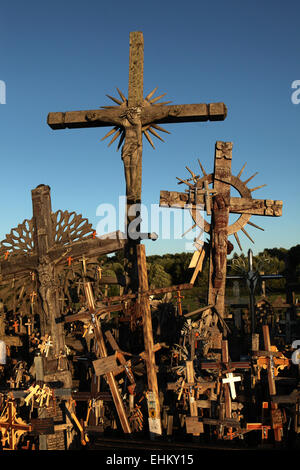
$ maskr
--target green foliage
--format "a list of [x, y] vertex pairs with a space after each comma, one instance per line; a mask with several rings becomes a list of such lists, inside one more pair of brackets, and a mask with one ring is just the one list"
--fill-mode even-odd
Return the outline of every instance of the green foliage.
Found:
[[[292, 277], [296, 286], [296, 292], [300, 292], [300, 244], [289, 249], [281, 248], [267, 248], [253, 257], [254, 268], [261, 273], [268, 274], [282, 274], [284, 278], [276, 280], [267, 280], [267, 292], [284, 292], [286, 283], [286, 277]], [[192, 257], [192, 253], [175, 253], [177, 254], [152, 255], [147, 257], [147, 264], [149, 280], [149, 286], [152, 288], [166, 287], [172, 285], [176, 285], [190, 282], [193, 273], [193, 269], [188, 269]], [[202, 271], [197, 277], [193, 293], [186, 293], [183, 304], [194, 304], [205, 305], [207, 297], [209, 266], [208, 260], [206, 258]], [[101, 263], [104, 275], [124, 274], [124, 253], [121, 251], [111, 256], [105, 256], [101, 257]], [[243, 253], [239, 255], [235, 252], [228, 261], [227, 274], [241, 274], [241, 270], [248, 271], [248, 255]], [[241, 280], [241, 292], [248, 293], [246, 285], [244, 287]], [[228, 281], [228, 288], [233, 283]], [[236, 268], [240, 265], [240, 269]]]
[[148, 263], [148, 277], [149, 287], [152, 288], [168, 287], [168, 286], [172, 285], [172, 279], [171, 275], [164, 270], [163, 266], [158, 263]]

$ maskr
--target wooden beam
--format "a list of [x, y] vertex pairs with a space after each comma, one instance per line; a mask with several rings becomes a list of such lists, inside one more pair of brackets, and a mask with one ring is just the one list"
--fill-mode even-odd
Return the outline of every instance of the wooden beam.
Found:
[[[230, 213], [243, 214], [249, 214], [261, 216], [281, 216], [282, 212], [283, 202], [279, 200], [260, 199], [256, 199], [241, 197], [230, 197]], [[193, 191], [189, 194], [176, 191], [170, 191], [162, 190], [160, 193], [160, 207], [165, 207], [183, 209], [189, 204], [191, 205], [191, 209], [195, 207], [195, 200]], [[205, 200], [204, 195], [197, 193], [198, 198], [197, 203], [200, 204], [204, 204]]]
[[[226, 384], [223, 384], [224, 388], [225, 402], [225, 418], [231, 418], [232, 408], [230, 391], [229, 384], [225, 383]], [[227, 340], [223, 340], [221, 344], [222, 344], [222, 362], [228, 364], [229, 360], [228, 342]]]
[[271, 396], [276, 395], [276, 387], [275, 383], [274, 370], [273, 353], [271, 349], [271, 344], [269, 331], [269, 327], [268, 325], [262, 325], [264, 342], [265, 350], [270, 353], [269, 354], [268, 375], [269, 392]]
[[[167, 105], [156, 105], [151, 107], [143, 108], [141, 114], [141, 121], [143, 126], [151, 123], [158, 124], [170, 124], [184, 122], [194, 122], [217, 121], [221, 121], [225, 119], [227, 115], [227, 109], [224, 103], [212, 103], [208, 104], [202, 103], [197, 104]], [[122, 120], [120, 117], [120, 109], [117, 108], [113, 109], [98, 109], [86, 111], [49, 112], [47, 119], [48, 125], [54, 130], [70, 128], [88, 128], [112, 126], [122, 126]]]
[[224, 317], [225, 301], [226, 271], [227, 267], [227, 238], [226, 234], [229, 220], [230, 202], [230, 184], [231, 172], [232, 146], [232, 142], [216, 142], [215, 148], [214, 171], [214, 189], [218, 192], [214, 199], [211, 229], [211, 240], [210, 259], [209, 276], [208, 299], [208, 304], [213, 304], [221, 316]]
[[[88, 302], [94, 329], [95, 337], [97, 342], [98, 348], [97, 352], [100, 357], [104, 358], [108, 356], [100, 324], [94, 313], [95, 312], [93, 294], [91, 284], [86, 281], [84, 285], [85, 290], [86, 298]], [[122, 399], [114, 376], [113, 372], [108, 372], [105, 376], [110, 389], [117, 412], [120, 420], [123, 431], [127, 434], [131, 433], [129, 422], [127, 417]]]
[[[148, 385], [149, 391], [154, 393], [156, 402], [156, 419], [160, 421], [160, 416], [159, 395], [156, 368], [153, 337], [151, 311], [149, 299], [141, 297], [141, 307], [143, 324], [144, 346], [147, 357], [146, 362]], [[145, 247], [144, 245], [138, 245], [137, 248], [138, 272], [140, 289], [142, 294], [148, 291], [148, 281], [146, 260]]]
[[144, 41], [142, 32], [136, 31], [134, 32], [130, 32], [130, 41], [129, 64], [129, 70], [128, 93], [128, 107], [133, 107], [138, 106], [142, 107], [143, 103], [143, 77], [144, 55]]

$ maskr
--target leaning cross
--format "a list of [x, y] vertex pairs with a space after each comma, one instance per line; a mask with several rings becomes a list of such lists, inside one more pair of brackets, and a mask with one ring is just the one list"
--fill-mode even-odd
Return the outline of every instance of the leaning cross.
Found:
[[[94, 297], [91, 285], [89, 282], [84, 282], [84, 286], [86, 299], [88, 307], [89, 313], [93, 326], [93, 328], [98, 349], [97, 348], [97, 353], [98, 357], [104, 358], [108, 356], [106, 347], [100, 323], [95, 314], [96, 310]], [[127, 417], [123, 401], [114, 376], [113, 372], [108, 371], [105, 375], [106, 379], [112, 395], [113, 399], [120, 421], [124, 433], [129, 434], [131, 433], [129, 422]]]
[[120, 136], [118, 150], [124, 142], [121, 152], [125, 172], [127, 204], [126, 211], [126, 231], [129, 241], [127, 251], [128, 273], [131, 269], [129, 282], [136, 292], [138, 284], [138, 274], [136, 268], [136, 253], [135, 246], [140, 240], [130, 238], [130, 222], [136, 218], [137, 210], [135, 205], [141, 203], [142, 168], [142, 135], [144, 134], [150, 144], [154, 147], [149, 133], [162, 140], [156, 130], [167, 132], [160, 124], [188, 122], [219, 121], [225, 119], [227, 114], [226, 106], [222, 103], [171, 105], [167, 102], [158, 102], [163, 95], [153, 98], [156, 88], [144, 98], [143, 93], [143, 78], [144, 44], [142, 32], [130, 32], [128, 99], [118, 88], [118, 93], [121, 99], [117, 99], [109, 96], [116, 105], [112, 106], [105, 106], [100, 109], [92, 110], [61, 112], [52, 112], [48, 114], [47, 124], [53, 129], [106, 127], [114, 126], [105, 137], [113, 136], [109, 145]]

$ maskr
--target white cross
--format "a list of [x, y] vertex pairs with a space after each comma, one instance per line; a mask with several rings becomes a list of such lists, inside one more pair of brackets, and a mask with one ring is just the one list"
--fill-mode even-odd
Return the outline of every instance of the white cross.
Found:
[[240, 376], [233, 376], [232, 372], [226, 374], [226, 376], [228, 378], [223, 378], [222, 381], [224, 383], [228, 383], [230, 387], [230, 391], [231, 393], [232, 399], [235, 399], [236, 397], [236, 392], [234, 382], [242, 381]]

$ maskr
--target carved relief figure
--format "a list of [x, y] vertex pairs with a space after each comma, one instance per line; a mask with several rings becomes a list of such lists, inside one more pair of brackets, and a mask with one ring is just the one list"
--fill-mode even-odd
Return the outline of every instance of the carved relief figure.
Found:
[[220, 288], [223, 278], [223, 269], [225, 262], [226, 264], [227, 255], [231, 253], [233, 246], [227, 239], [228, 212], [226, 203], [224, 198], [221, 194], [217, 194], [214, 198], [213, 209], [213, 227], [212, 248], [213, 252], [214, 272], [214, 288]]
[[142, 136], [141, 113], [141, 108], [139, 107], [127, 109], [126, 113], [120, 117], [124, 118], [122, 124], [125, 130], [125, 141], [122, 150], [122, 157], [124, 165], [126, 183], [127, 193], [127, 197], [132, 200], [134, 200], [139, 197], [141, 184], [141, 169], [142, 147]]

